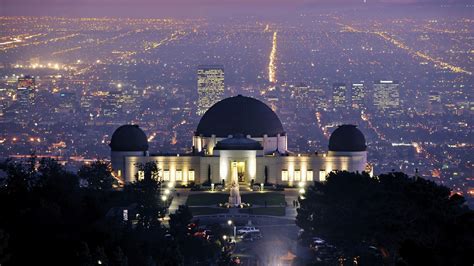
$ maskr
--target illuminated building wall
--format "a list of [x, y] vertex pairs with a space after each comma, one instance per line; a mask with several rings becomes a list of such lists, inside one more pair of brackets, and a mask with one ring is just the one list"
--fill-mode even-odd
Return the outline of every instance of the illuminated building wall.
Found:
[[[270, 137], [266, 135], [262, 137], [253, 137], [249, 135], [245, 136], [259, 142], [264, 149], [264, 153], [267, 154], [272, 153], [278, 150], [278, 151], [283, 153], [287, 151], [287, 147], [288, 143], [287, 139], [287, 135], [282, 135], [278, 134], [278, 135], [274, 137]], [[198, 136], [193, 136], [192, 142], [197, 152], [200, 152], [206, 150], [206, 155], [214, 155], [214, 146], [220, 141], [227, 138], [219, 138], [214, 135], [210, 137]]]
[[267, 168], [268, 182], [278, 184], [296, 185], [301, 182], [324, 181], [326, 175], [332, 171], [341, 170], [353, 172], [362, 172], [366, 170], [367, 162], [367, 152], [328, 152], [328, 154], [305, 154], [286, 156], [273, 156], [263, 155], [262, 151], [248, 150], [220, 150], [213, 156], [148, 156], [138, 152], [120, 152], [124, 159], [120, 160], [118, 152], [112, 152], [112, 164], [115, 172], [123, 173], [122, 179], [126, 182], [133, 182], [138, 174], [137, 163], [156, 162], [160, 170], [158, 174], [163, 182], [175, 182], [181, 184], [186, 184], [193, 182], [200, 184], [207, 181], [209, 169], [211, 182], [217, 184], [223, 180], [229, 185], [232, 172], [232, 163], [242, 163], [245, 167], [244, 182], [249, 184], [252, 179], [257, 183], [265, 183], [265, 168]]

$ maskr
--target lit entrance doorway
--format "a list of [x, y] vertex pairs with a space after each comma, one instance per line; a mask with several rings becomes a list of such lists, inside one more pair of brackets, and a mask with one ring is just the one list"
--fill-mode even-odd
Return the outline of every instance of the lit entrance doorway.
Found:
[[245, 183], [245, 162], [243, 161], [232, 161], [231, 166], [231, 174], [233, 182], [234, 180], [238, 183]]

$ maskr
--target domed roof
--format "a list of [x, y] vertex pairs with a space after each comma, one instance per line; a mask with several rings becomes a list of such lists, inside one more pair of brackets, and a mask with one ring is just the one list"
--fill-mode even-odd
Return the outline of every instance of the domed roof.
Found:
[[276, 114], [264, 103], [254, 98], [240, 95], [224, 99], [213, 105], [203, 116], [200, 121], [195, 134], [209, 137], [212, 135], [219, 137], [225, 137], [239, 133], [253, 137], [263, 137], [263, 135], [274, 136], [278, 134], [284, 135], [285, 133], [281, 122]]
[[366, 143], [365, 138], [362, 132], [358, 129], [357, 129], [355, 125], [340, 125], [331, 135], [329, 141], [329, 151], [344, 151], [349, 152], [366, 151]]
[[148, 151], [148, 142], [146, 134], [140, 129], [138, 125], [123, 125], [116, 129], [112, 136], [111, 141], [109, 145], [113, 151]]
[[241, 134], [237, 134], [231, 138], [229, 138], [219, 141], [214, 148], [214, 150], [263, 150], [263, 148], [259, 142], [252, 139], [247, 138]]

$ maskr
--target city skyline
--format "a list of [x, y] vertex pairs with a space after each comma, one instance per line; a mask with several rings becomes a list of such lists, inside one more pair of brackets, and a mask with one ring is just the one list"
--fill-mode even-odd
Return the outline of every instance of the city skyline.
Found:
[[334, 1], [318, 0], [243, 0], [113, 1], [5, 0], [0, 9], [0, 208], [6, 219], [0, 219], [0, 265], [48, 264], [99, 265], [336, 265], [472, 265], [474, 187], [473, 127], [474, 101], [474, 6], [469, 1], [413, 0]]

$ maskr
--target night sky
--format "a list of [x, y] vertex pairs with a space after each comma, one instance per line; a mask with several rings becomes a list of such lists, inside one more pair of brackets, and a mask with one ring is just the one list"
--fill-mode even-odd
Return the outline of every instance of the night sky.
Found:
[[75, 16], [102, 16], [125, 17], [195, 17], [213, 15], [235, 15], [235, 13], [265, 13], [265, 15], [284, 13], [289, 9], [298, 10], [313, 8], [337, 7], [338, 8], [364, 6], [370, 7], [377, 6], [396, 6], [402, 9], [410, 10], [412, 5], [431, 5], [435, 6], [448, 5], [464, 5], [472, 2], [468, 0], [370, 0], [364, 5], [363, 0], [1, 0], [0, 15], [27, 15]]

